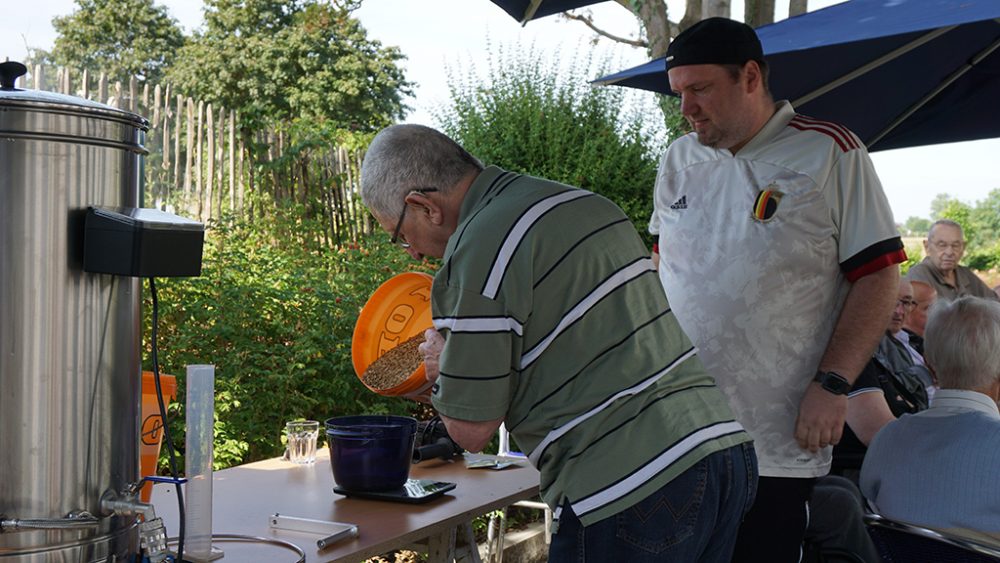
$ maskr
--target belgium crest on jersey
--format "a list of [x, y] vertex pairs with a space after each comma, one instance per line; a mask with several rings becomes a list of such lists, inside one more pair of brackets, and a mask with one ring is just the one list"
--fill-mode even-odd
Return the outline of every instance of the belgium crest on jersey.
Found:
[[755, 220], [761, 222], [767, 222], [774, 218], [781, 200], [784, 194], [776, 188], [776, 184], [770, 184], [764, 189], [759, 191], [753, 204], [752, 215]]

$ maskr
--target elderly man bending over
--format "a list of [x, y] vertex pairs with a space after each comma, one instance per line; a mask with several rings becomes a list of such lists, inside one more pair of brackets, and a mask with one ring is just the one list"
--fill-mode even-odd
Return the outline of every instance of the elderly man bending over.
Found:
[[541, 496], [558, 517], [549, 555], [550, 562], [661, 561], [729, 562], [740, 520], [753, 501], [757, 474], [752, 445], [673, 315], [641, 238], [620, 208], [598, 194], [483, 164], [439, 131], [416, 125], [395, 125], [380, 132], [369, 146], [361, 171], [361, 196], [384, 230], [415, 259], [426, 255], [444, 259], [432, 286], [433, 328], [422, 346], [429, 378], [435, 381], [431, 399], [455, 441], [473, 452], [483, 448], [503, 421], [541, 474]]
[[884, 516], [924, 526], [945, 529], [966, 529], [993, 534], [1000, 533], [1000, 483], [995, 476], [1000, 463], [1000, 412], [996, 403], [1000, 395], [1000, 314], [1000, 304], [973, 297], [964, 297], [952, 302], [941, 300], [932, 307], [926, 329], [926, 360], [936, 373], [941, 387], [928, 410], [889, 422], [871, 441], [862, 469], [860, 482], [862, 491]]

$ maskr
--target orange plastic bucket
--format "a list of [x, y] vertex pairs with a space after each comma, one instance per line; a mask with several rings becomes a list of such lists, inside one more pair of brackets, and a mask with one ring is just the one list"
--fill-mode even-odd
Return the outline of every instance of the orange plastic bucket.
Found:
[[[352, 362], [358, 378], [364, 383], [362, 376], [369, 365], [388, 351], [410, 338], [432, 327], [431, 306], [431, 289], [433, 277], [425, 273], [407, 272], [393, 277], [382, 284], [370, 297], [358, 317], [352, 339]], [[381, 395], [414, 398], [426, 398], [431, 385], [426, 379], [425, 367], [422, 363], [404, 382], [387, 389], [376, 389], [366, 385], [371, 390]]]
[[[163, 435], [163, 423], [160, 415], [156, 392], [155, 377], [154, 372], [142, 371], [142, 388], [141, 413], [142, 421], [140, 437], [140, 473], [141, 477], [156, 475], [157, 462]], [[176, 380], [174, 376], [160, 373], [160, 380], [165, 407], [172, 400], [176, 398]], [[150, 498], [153, 484], [145, 483], [139, 496], [143, 502], [148, 502]]]

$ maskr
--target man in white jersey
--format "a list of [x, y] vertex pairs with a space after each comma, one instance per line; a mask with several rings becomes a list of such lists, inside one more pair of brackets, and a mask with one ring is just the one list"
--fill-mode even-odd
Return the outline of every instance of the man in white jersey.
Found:
[[832, 447], [841, 437], [847, 406], [847, 392], [876, 347], [896, 297], [899, 263], [906, 258], [889, 207], [864, 146], [855, 135], [842, 126], [796, 114], [788, 101], [774, 102], [767, 87], [767, 68], [760, 43], [752, 27], [722, 17], [699, 21], [673, 40], [667, 54], [668, 79], [694, 132], [673, 142], [660, 162], [649, 231], [659, 238], [654, 251], [661, 279], [681, 325], [698, 347], [705, 366], [729, 399], [736, 415], [754, 438], [761, 476], [757, 501], [742, 525], [734, 561], [797, 562], [808, 515], [807, 500], [816, 477], [828, 473]]

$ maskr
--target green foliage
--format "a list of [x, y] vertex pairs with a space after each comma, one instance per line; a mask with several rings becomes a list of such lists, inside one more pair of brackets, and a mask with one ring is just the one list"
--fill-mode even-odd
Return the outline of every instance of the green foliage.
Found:
[[907, 256], [907, 260], [900, 264], [900, 274], [905, 275], [912, 266], [920, 262], [923, 258], [922, 244], [918, 241], [904, 241], [904, 249]]
[[944, 218], [943, 214], [946, 208], [959, 200], [955, 197], [945, 193], [942, 193], [935, 196], [930, 205], [931, 211], [931, 219], [935, 221], [939, 219]]
[[[158, 280], [159, 318], [158, 354], [161, 372], [178, 376], [178, 400], [170, 422], [174, 444], [182, 452], [185, 365], [203, 363], [216, 365], [215, 469], [279, 455], [283, 452], [279, 437], [285, 421], [297, 418], [325, 419], [332, 416], [366, 413], [389, 413], [427, 416], [420, 405], [405, 399], [380, 397], [359, 382], [351, 362], [351, 339], [357, 315], [371, 293], [393, 274], [410, 269], [433, 270], [428, 263], [415, 263], [380, 236], [335, 250], [326, 249], [313, 233], [321, 228], [318, 222], [302, 219], [302, 208], [288, 208], [254, 224], [241, 224], [228, 219], [211, 227], [204, 251], [202, 276]], [[148, 292], [144, 292], [144, 367], [151, 369], [150, 350], [151, 303]]]
[[166, 7], [154, 4], [153, 0], [76, 0], [78, 9], [70, 15], [53, 18], [52, 24], [58, 34], [51, 55], [40, 52], [41, 58], [47, 58], [54, 64], [78, 70], [86, 69], [94, 75], [105, 72], [112, 83], [119, 80], [126, 85], [132, 76], [148, 81], [158, 82], [184, 42], [184, 36], [175, 19], [169, 15]]
[[970, 268], [981, 272], [1000, 268], [1000, 241], [994, 241], [991, 245], [978, 247], [975, 248], [966, 253], [964, 260]]
[[938, 219], [948, 219], [956, 222], [963, 227], [965, 241], [970, 242], [976, 240], [977, 231], [976, 226], [971, 222], [972, 207], [969, 205], [956, 199], [951, 199], [942, 207]]
[[931, 221], [926, 218], [911, 216], [906, 221], [903, 227], [903, 234], [907, 236], [914, 236], [925, 237], [931, 225]]
[[624, 89], [589, 86], [588, 77], [603, 74], [606, 70], [584, 57], [578, 58], [570, 68], [564, 69], [557, 63], [547, 63], [535, 52], [510, 55], [500, 48], [484, 81], [473, 73], [453, 72], [449, 78], [451, 104], [435, 113], [443, 130], [486, 164], [546, 178], [587, 189], [604, 195], [622, 207], [641, 233], [645, 233], [652, 207], [650, 194], [655, 180], [658, 154], [661, 148], [647, 128], [648, 123], [660, 119], [656, 108], [627, 112]]
[[976, 239], [973, 241], [978, 245], [984, 246], [995, 245], [1000, 239], [1000, 189], [993, 189], [984, 200], [978, 201], [969, 214], [969, 222], [975, 226]]
[[384, 48], [380, 42], [368, 39], [365, 30], [348, 9], [318, 0], [206, 0], [204, 32], [195, 35], [183, 49], [168, 77], [184, 94], [241, 112], [245, 128], [255, 130], [260, 125], [302, 120], [319, 125], [328, 122], [336, 127], [367, 131], [377, 130], [402, 117], [406, 109], [401, 99], [410, 93], [411, 84], [405, 80], [398, 63], [405, 58], [397, 48]]

